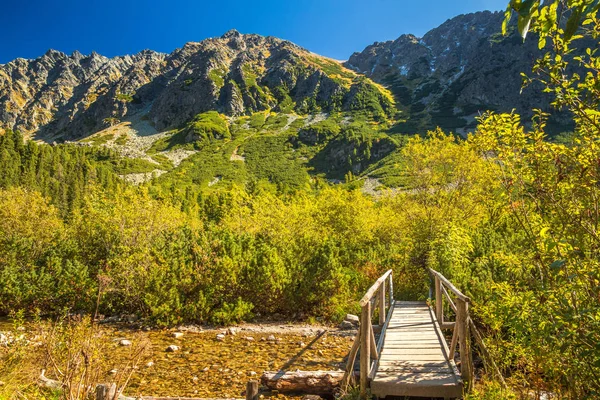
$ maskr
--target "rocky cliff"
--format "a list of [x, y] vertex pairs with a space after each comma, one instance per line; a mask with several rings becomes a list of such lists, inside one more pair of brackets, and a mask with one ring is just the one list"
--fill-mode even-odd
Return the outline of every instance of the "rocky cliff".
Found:
[[[511, 34], [505, 37], [500, 33], [503, 14], [486, 11], [454, 17], [420, 38], [413, 35], [402, 35], [397, 40], [372, 44], [361, 52], [353, 54], [345, 64], [349, 68], [362, 73], [389, 87], [396, 97], [398, 106], [403, 112], [406, 121], [398, 124], [396, 130], [400, 132], [417, 133], [439, 126], [445, 129], [463, 133], [475, 126], [474, 117], [481, 112], [489, 109], [497, 111], [509, 112], [514, 109], [527, 116], [533, 108], [548, 109], [549, 99], [539, 95], [540, 91], [535, 89], [521, 91], [521, 72], [529, 72], [534, 62], [540, 55], [535, 38], [524, 43], [513, 28]], [[558, 130], [565, 129], [562, 119], [553, 119], [553, 129]]]
[[265, 110], [305, 113], [340, 111], [361, 111], [376, 119], [386, 119], [394, 113], [393, 103], [388, 92], [363, 76], [343, 67], [339, 62], [313, 54], [288, 41], [251, 34], [245, 35], [233, 30], [220, 37], [189, 43], [168, 55], [146, 50], [132, 56], [107, 58], [95, 53], [85, 56], [77, 52], [70, 55], [51, 50], [41, 57], [33, 60], [18, 59], [0, 66], [0, 129], [17, 129], [27, 134], [47, 141], [75, 139], [87, 136], [132, 115], [140, 115], [159, 131], [181, 126], [199, 113], [214, 110], [233, 116]]

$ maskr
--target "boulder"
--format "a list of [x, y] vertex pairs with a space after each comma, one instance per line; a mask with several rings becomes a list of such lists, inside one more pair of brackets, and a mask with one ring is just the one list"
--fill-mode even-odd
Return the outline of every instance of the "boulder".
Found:
[[178, 339], [182, 338], [184, 334], [181, 332], [173, 332], [171, 335], [173, 338]]
[[224, 341], [225, 337], [225, 335], [223, 334], [217, 334], [216, 336], [216, 340], [219, 341]]
[[350, 330], [355, 328], [355, 326], [350, 322], [345, 320], [341, 322], [339, 326], [339, 329], [344, 330]]
[[131, 346], [132, 344], [132, 342], [131, 341], [126, 339], [121, 339], [123, 340], [120, 340], [119, 344], [122, 346]]

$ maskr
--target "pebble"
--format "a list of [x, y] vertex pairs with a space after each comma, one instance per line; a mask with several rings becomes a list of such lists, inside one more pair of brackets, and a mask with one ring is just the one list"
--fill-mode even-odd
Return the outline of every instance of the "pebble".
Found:
[[169, 345], [165, 351], [168, 352], [175, 352], [180, 350], [180, 347], [175, 345], [170, 345], [170, 347]]
[[200, 379], [196, 376], [194, 376], [192, 379], [193, 382], [195, 383]]
[[254, 337], [250, 336], [246, 337], [245, 336], [245, 340], [249, 342], [251, 342], [255, 341]]
[[229, 329], [228, 327], [227, 333], [233, 336], [235, 336], [237, 333], [237, 329], [232, 327], [230, 327]]
[[273, 342], [277, 340], [275, 336], [273, 335], [269, 335], [266, 340], [270, 342]]
[[110, 376], [111, 375], [114, 375], [118, 373], [118, 370], [117, 369], [113, 369], [109, 371]]
[[154, 364], [155, 363], [151, 361], [147, 363], [146, 366], [148, 367], [152, 367]]
[[202, 371], [203, 372], [207, 372], [211, 369], [209, 367], [205, 367]]
[[249, 374], [251, 376], [255, 376], [258, 374], [254, 371], [250, 371]]
[[297, 344], [301, 347], [305, 347], [305, 343], [304, 342], [300, 342]]
[[130, 340], [124, 339], [119, 342], [119, 344], [122, 346], [131, 346], [132, 344], [132, 342]]
[[223, 334], [217, 334], [216, 336], [216, 340], [219, 341], [224, 341], [225, 337], [225, 335]]
[[181, 332], [173, 332], [171, 335], [172, 337], [176, 339], [180, 339], [184, 334]]

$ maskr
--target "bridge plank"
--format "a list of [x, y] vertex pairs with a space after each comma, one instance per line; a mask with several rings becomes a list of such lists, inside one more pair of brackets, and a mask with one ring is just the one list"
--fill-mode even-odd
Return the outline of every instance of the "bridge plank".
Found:
[[371, 381], [371, 392], [378, 397], [393, 396], [454, 397], [461, 397], [463, 386], [462, 381], [448, 360], [436, 326], [437, 322], [427, 304], [423, 302], [400, 302], [396, 301], [392, 312], [392, 316], [386, 331], [380, 357]]

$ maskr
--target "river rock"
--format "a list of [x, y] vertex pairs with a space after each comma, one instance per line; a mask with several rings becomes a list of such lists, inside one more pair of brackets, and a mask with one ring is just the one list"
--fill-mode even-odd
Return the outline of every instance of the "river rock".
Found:
[[230, 327], [229, 329], [228, 327], [227, 333], [230, 335], [235, 336], [237, 333], [237, 329], [232, 327]]
[[355, 328], [355, 326], [350, 322], [345, 320], [341, 322], [339, 326], [339, 329], [344, 330], [350, 330]]
[[253, 342], [255, 341], [254, 337], [250, 336], [248, 336], [244, 338], [245, 340], [249, 342]]
[[146, 366], [148, 367], [152, 367], [154, 364], [155, 363], [151, 361], [147, 363]]
[[270, 342], [274, 342], [278, 340], [277, 339], [274, 335], [269, 335], [266, 340]]
[[167, 347], [166, 352], [175, 352], [180, 350], [180, 347], [175, 345], [171, 345]]
[[131, 341], [126, 339], [121, 339], [123, 340], [120, 340], [119, 344], [122, 346], [131, 346], [132, 344], [132, 342]]
[[217, 334], [216, 336], [216, 340], [219, 341], [224, 341], [225, 337], [225, 335], [223, 334]]
[[351, 314], [347, 314], [343, 320], [351, 323], [356, 326], [360, 325], [359, 324], [359, 317], [355, 315]]
[[182, 338], [184, 334], [181, 332], [173, 332], [171, 335], [173, 338], [178, 339]]

